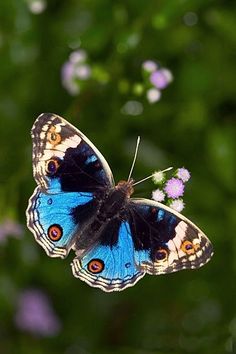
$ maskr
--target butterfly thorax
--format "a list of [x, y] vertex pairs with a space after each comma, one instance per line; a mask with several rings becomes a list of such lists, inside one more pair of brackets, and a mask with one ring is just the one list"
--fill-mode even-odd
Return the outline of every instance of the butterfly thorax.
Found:
[[104, 221], [113, 217], [120, 214], [124, 208], [128, 199], [133, 192], [133, 188], [132, 186], [133, 182], [132, 180], [130, 181], [121, 181], [113, 188], [108, 192], [100, 206], [97, 216], [98, 221]]

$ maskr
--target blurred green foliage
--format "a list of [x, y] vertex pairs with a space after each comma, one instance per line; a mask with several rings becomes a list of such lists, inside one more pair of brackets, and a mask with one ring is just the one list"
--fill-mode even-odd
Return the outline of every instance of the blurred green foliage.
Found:
[[[236, 40], [235, 1], [165, 0], [133, 1], [47, 0], [46, 8], [36, 15], [32, 1], [9, 0], [0, 2], [0, 222], [9, 217], [24, 226], [24, 236], [19, 240], [11, 238], [0, 245], [0, 353], [35, 354], [47, 353], [84, 354], [135, 354], [194, 353], [211, 354], [234, 353], [236, 333], [235, 279], [236, 275], [236, 216], [235, 188], [236, 168], [235, 160], [236, 143], [235, 106], [236, 86], [235, 82], [236, 72], [235, 58]], [[155, 169], [171, 166], [188, 168], [193, 175], [185, 198], [187, 206], [184, 213], [201, 227], [213, 242], [216, 254], [208, 265], [197, 271], [187, 271], [160, 277], [147, 276], [134, 287], [121, 293], [106, 294], [73, 278], [70, 267], [70, 259], [62, 260], [48, 258], [25, 226], [25, 208], [35, 185], [32, 177], [30, 129], [35, 118], [42, 112], [53, 112], [62, 115], [74, 124], [90, 138], [107, 158], [117, 180], [127, 178], [137, 134], [142, 136], [142, 143], [134, 174], [135, 179], [144, 177]], [[18, 294], [26, 288], [39, 288], [49, 296], [62, 325], [61, 332], [55, 337], [41, 338], [22, 332], [15, 326], [14, 319]], [[129, 86], [141, 82], [141, 63], [148, 59], [157, 60], [172, 71], [175, 80], [164, 92], [160, 102], [151, 105], [144, 99], [135, 96]], [[77, 96], [71, 97], [61, 85], [61, 68], [71, 52], [80, 47], [86, 50], [100, 83], [92, 82]], [[139, 99], [143, 106], [142, 114], [134, 116], [121, 113], [126, 101]], [[137, 188], [136, 195], [149, 196], [153, 186], [148, 182]]]

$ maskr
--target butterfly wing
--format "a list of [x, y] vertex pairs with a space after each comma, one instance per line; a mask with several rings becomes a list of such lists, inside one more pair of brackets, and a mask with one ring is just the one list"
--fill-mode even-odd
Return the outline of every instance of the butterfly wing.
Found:
[[[139, 270], [135, 263], [134, 256], [135, 252], [130, 227], [128, 222], [122, 220], [119, 218], [113, 218], [106, 226], [100, 234], [100, 244], [91, 249], [90, 251], [81, 257], [80, 255], [74, 259], [71, 265], [74, 276], [79, 278], [87, 283], [91, 286], [100, 288], [104, 291], [108, 292], [124, 290], [126, 288], [132, 286], [146, 274]], [[79, 250], [77, 253], [80, 254]]]
[[27, 217], [27, 226], [33, 233], [37, 242], [43, 247], [48, 255], [54, 257], [65, 257], [68, 253], [69, 249], [73, 246], [74, 240], [83, 227], [95, 214], [97, 210], [99, 199], [103, 197], [106, 191], [114, 185], [112, 173], [105, 159], [92, 143], [78, 130], [61, 117], [53, 114], [42, 114], [36, 120], [31, 131], [33, 142], [33, 171], [34, 177], [38, 185], [30, 199], [26, 213]]
[[135, 251], [135, 263], [140, 271], [155, 275], [174, 272], [184, 269], [194, 269], [202, 266], [209, 261], [213, 254], [213, 249], [209, 240], [203, 232], [187, 218], [170, 208], [160, 203], [146, 199], [131, 199], [128, 207], [129, 215], [129, 223]]

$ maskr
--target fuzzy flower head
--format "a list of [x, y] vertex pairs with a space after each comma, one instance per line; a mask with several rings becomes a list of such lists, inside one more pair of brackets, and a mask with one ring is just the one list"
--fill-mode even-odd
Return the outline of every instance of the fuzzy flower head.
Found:
[[152, 194], [152, 199], [158, 202], [163, 202], [165, 198], [165, 196], [164, 192], [160, 189], [157, 189], [153, 191]]
[[175, 199], [181, 197], [179, 196], [183, 196], [184, 190], [184, 186], [183, 181], [178, 178], [174, 178], [174, 177], [172, 178], [166, 182], [166, 184], [164, 188], [164, 190], [168, 197], [169, 198]]
[[154, 184], [159, 184], [163, 182], [165, 178], [165, 176], [163, 172], [164, 171], [155, 171], [152, 176], [152, 181], [153, 179]]
[[157, 70], [157, 65], [154, 61], [150, 60], [145, 60], [147, 61], [143, 62], [142, 66], [144, 70], [150, 73], [156, 70]]
[[184, 210], [185, 205], [182, 199], [176, 199], [172, 201], [171, 202], [169, 205], [170, 207], [178, 212], [182, 212], [183, 208]]
[[167, 69], [160, 69], [151, 73], [150, 80], [150, 81], [154, 87], [155, 86], [157, 89], [161, 89], [159, 90], [166, 88], [168, 85], [172, 80], [172, 76], [171, 72]]
[[160, 90], [159, 90], [155, 88], [152, 88], [148, 89], [146, 94], [147, 98], [147, 99], [149, 102], [150, 103], [154, 103], [160, 100], [161, 98], [161, 94]]
[[187, 182], [190, 178], [191, 176], [189, 171], [185, 168], [179, 168], [177, 171], [176, 176], [184, 182]]
[[87, 57], [87, 53], [83, 50], [78, 50], [71, 53], [68, 61], [66, 61], [62, 67], [61, 74], [62, 84], [68, 92], [72, 95], [76, 95], [80, 93], [81, 86], [82, 82], [88, 80], [91, 76], [91, 67], [86, 63]]

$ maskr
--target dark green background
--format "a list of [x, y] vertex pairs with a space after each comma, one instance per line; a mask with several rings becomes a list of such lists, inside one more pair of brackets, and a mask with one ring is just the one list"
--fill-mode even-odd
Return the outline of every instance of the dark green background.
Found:
[[[84, 0], [48, 1], [46, 10], [40, 15], [31, 14], [26, 2], [19, 0], [0, 1], [0, 220], [10, 216], [23, 225], [25, 234], [20, 241], [10, 237], [5, 245], [0, 245], [0, 353], [39, 354], [43, 353], [88, 354], [118, 353], [123, 354], [205, 353], [210, 354], [232, 353], [236, 330], [235, 282], [236, 270], [235, 254], [236, 250], [235, 154], [236, 144], [235, 106], [236, 86], [236, 38], [235, 1], [187, 0], [138, 1]], [[192, 174], [185, 197], [186, 207], [183, 213], [200, 226], [210, 238], [214, 246], [215, 254], [211, 262], [200, 270], [155, 277], [147, 276], [134, 287], [119, 293], [108, 294], [88, 286], [72, 276], [70, 265], [71, 256], [67, 260], [49, 259], [25, 227], [25, 211], [28, 199], [35, 185], [32, 175], [30, 129], [35, 118], [42, 112], [55, 112], [65, 117], [87, 135], [107, 158], [117, 180], [127, 177], [137, 135], [141, 135], [142, 141], [134, 175], [136, 179], [144, 177], [154, 170], [171, 166], [188, 168]], [[19, 331], [13, 323], [17, 297], [21, 290], [32, 287], [41, 289], [49, 296], [62, 324], [62, 330], [56, 337], [40, 339]], [[109, 76], [109, 82], [103, 85], [92, 81], [80, 95], [72, 98], [61, 85], [60, 70], [69, 55], [79, 45], [87, 51], [91, 65], [99, 64]], [[143, 98], [136, 98], [131, 91], [123, 93], [118, 89], [124, 80], [130, 83], [141, 82], [141, 63], [147, 59], [155, 59], [172, 71], [175, 80], [164, 92], [161, 102], [151, 105]], [[143, 113], [137, 116], [123, 115], [120, 108], [130, 99], [139, 99], [144, 105]], [[149, 196], [153, 187], [151, 181], [137, 187], [136, 196]], [[186, 26], [184, 16], [193, 11], [199, 19], [194, 26]], [[130, 36], [137, 39], [134, 45], [130, 45]]]

